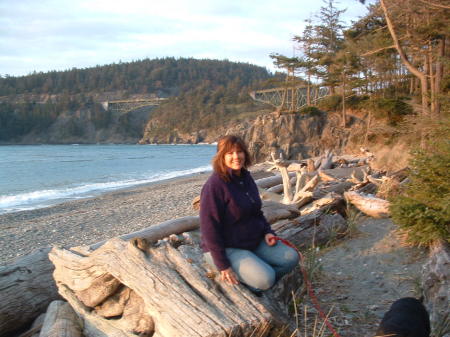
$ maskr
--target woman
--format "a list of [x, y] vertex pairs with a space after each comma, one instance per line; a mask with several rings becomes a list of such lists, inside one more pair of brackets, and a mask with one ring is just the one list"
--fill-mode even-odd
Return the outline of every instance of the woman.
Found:
[[269, 289], [284, 275], [291, 271], [298, 262], [298, 255], [294, 249], [283, 244], [275, 239], [274, 232], [264, 217], [261, 208], [262, 204], [256, 184], [247, 169], [251, 163], [249, 154], [246, 146], [240, 138], [235, 136], [225, 136], [218, 141], [217, 152], [213, 160], [213, 173], [202, 188], [200, 203], [200, 213], [201, 245], [207, 262], [217, 267], [221, 274], [221, 279], [230, 284], [244, 283], [252, 290], [256, 292]]

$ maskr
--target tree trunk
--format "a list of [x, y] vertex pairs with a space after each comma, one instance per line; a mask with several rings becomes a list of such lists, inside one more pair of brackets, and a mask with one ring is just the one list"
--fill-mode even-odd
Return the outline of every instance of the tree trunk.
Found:
[[422, 108], [424, 115], [429, 113], [427, 94], [428, 96], [428, 88], [426, 74], [417, 69], [408, 59], [400, 43], [394, 28], [394, 26], [390, 18], [389, 13], [384, 0], [380, 0], [380, 4], [383, 11], [390, 34], [393, 41], [396, 49], [399, 54], [402, 61], [409, 71], [419, 79], [421, 83], [422, 101]]
[[346, 86], [345, 79], [345, 71], [343, 71], [342, 76], [342, 127], [345, 128], [346, 126], [346, 115], [345, 98], [345, 84]]
[[446, 38], [444, 36], [439, 42], [438, 49], [439, 47], [439, 53], [436, 64], [435, 88], [436, 92], [436, 96], [435, 109], [433, 112], [436, 116], [437, 117], [441, 116], [440, 115], [441, 103], [441, 95], [442, 91], [441, 84], [444, 72], [443, 58], [445, 57], [445, 42]]

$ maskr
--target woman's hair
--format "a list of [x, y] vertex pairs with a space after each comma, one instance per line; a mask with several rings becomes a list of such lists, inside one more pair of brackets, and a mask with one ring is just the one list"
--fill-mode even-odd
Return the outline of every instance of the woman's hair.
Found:
[[217, 145], [217, 151], [212, 161], [213, 169], [223, 180], [228, 181], [230, 180], [227, 169], [229, 168], [225, 164], [225, 153], [232, 151], [236, 148], [242, 151], [245, 155], [245, 159], [243, 167], [248, 168], [251, 164], [250, 154], [249, 153], [246, 145], [240, 137], [232, 135], [228, 135], [220, 138]]

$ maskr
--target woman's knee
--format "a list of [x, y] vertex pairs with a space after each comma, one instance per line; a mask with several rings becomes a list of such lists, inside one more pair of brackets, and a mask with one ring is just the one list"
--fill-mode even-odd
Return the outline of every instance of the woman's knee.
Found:
[[244, 281], [246, 284], [256, 289], [263, 290], [267, 290], [269, 289], [275, 284], [276, 280], [276, 273], [272, 270], [264, 273], [260, 273], [251, 279]]
[[286, 247], [288, 248], [283, 255], [284, 259], [283, 258], [283, 263], [287, 266], [291, 268], [294, 268], [299, 262], [299, 255], [296, 250], [291, 247]]

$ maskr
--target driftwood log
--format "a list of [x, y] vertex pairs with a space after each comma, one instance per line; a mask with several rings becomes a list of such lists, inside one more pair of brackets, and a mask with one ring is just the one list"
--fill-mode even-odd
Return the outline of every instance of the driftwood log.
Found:
[[80, 319], [70, 305], [66, 302], [57, 300], [59, 301], [53, 301], [49, 306], [43, 322], [39, 337], [82, 337], [82, 329]]
[[[61, 293], [83, 319], [85, 328], [84, 332], [86, 336], [194, 336], [249, 336], [268, 325], [280, 327], [288, 322], [282, 309], [270, 301], [262, 301], [240, 285], [235, 287], [217, 281], [218, 274], [203, 262], [201, 250], [190, 235], [188, 240], [177, 247], [168, 241], [162, 241], [155, 245], [139, 246], [133, 241], [126, 242], [120, 239], [112, 239], [90, 254], [84, 255], [55, 247], [50, 253], [50, 258], [56, 267], [54, 275]], [[112, 314], [103, 314], [114, 310], [114, 319], [108, 319]], [[133, 315], [126, 315], [127, 311], [131, 311]], [[125, 296], [127, 301], [120, 300]]]
[[431, 247], [428, 262], [423, 266], [422, 275], [422, 285], [424, 297], [424, 302], [430, 314], [430, 321], [436, 336], [447, 336], [450, 332], [450, 315], [449, 311], [450, 303], [450, 248], [447, 242], [439, 240], [434, 243]]
[[45, 248], [37, 251], [32, 254], [19, 258], [8, 265], [0, 267], [0, 336], [8, 336], [13, 332], [20, 329], [30, 323], [40, 314], [45, 311], [48, 305], [54, 300], [59, 298], [57, 289], [52, 277], [54, 267], [48, 258], [48, 254], [51, 248]]
[[390, 216], [389, 205], [390, 205], [389, 201], [371, 196], [365, 195], [354, 191], [344, 192], [344, 196], [347, 201], [355, 206], [359, 210], [363, 213], [372, 217], [377, 218], [386, 218]]

